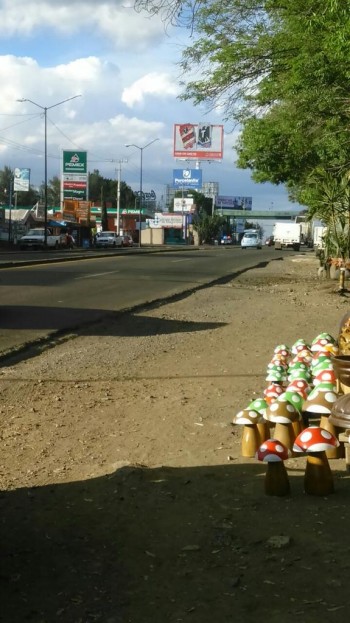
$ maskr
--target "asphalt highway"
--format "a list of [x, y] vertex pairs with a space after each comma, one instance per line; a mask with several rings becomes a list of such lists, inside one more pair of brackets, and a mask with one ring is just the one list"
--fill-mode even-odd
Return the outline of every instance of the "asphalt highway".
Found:
[[125, 249], [113, 252], [69, 252], [47, 253], [47, 257], [40, 253], [0, 254], [0, 357], [26, 350], [30, 344], [44, 345], [52, 339], [69, 334], [91, 324], [127, 310], [134, 310], [211, 284], [228, 282], [237, 274], [281, 258], [281, 253], [269, 248], [246, 250], [242, 251], [239, 247], [224, 248], [220, 247], [196, 248], [183, 247], [175, 249]]

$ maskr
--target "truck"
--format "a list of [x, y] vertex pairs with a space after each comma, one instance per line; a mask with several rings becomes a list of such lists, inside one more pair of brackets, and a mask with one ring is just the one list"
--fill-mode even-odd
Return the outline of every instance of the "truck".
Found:
[[327, 227], [323, 226], [315, 226], [313, 232], [313, 245], [316, 252], [316, 255], [320, 250], [324, 249], [324, 237], [326, 233], [327, 229]]
[[274, 226], [273, 232], [274, 242], [274, 246], [276, 250], [280, 250], [284, 248], [292, 248], [297, 251], [301, 250], [300, 249], [301, 241], [301, 227], [300, 223], [290, 222], [276, 222]]
[[[45, 247], [45, 228], [32, 228], [34, 229], [29, 229], [27, 233], [23, 236], [18, 241], [20, 249], [24, 249], [33, 248], [33, 249]], [[54, 248], [58, 249], [58, 248], [66, 246], [65, 234], [54, 235], [51, 229], [47, 228], [47, 247]]]

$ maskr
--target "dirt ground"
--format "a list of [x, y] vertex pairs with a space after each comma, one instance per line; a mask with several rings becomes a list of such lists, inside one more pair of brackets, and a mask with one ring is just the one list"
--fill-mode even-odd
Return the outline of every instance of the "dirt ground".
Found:
[[349, 295], [339, 296], [336, 282], [318, 279], [316, 258], [310, 253], [293, 256], [287, 252], [283, 259], [217, 286], [202, 289], [185, 297], [94, 325], [47, 351], [17, 363], [5, 363], [0, 370], [1, 460], [1, 595], [0, 620], [6, 623], [237, 623], [344, 622], [349, 620], [350, 593], [350, 477], [343, 459], [331, 461], [336, 493], [326, 498], [307, 496], [303, 491], [304, 456], [287, 460], [292, 495], [281, 498], [264, 496], [264, 465], [240, 456], [241, 428], [232, 426], [232, 417], [265, 389], [266, 367], [277, 344], [291, 345], [300, 337], [309, 342], [322, 330], [337, 335], [339, 322], [349, 307]]

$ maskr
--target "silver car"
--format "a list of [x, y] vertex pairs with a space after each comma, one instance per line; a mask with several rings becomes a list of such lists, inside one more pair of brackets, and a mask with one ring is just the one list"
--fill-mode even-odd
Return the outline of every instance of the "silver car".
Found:
[[245, 232], [242, 238], [241, 243], [241, 249], [252, 248], [261, 249], [262, 247], [262, 240], [260, 234], [257, 232], [251, 231], [253, 232]]
[[101, 231], [96, 238], [96, 247], [104, 248], [115, 247], [123, 247], [123, 237], [116, 234], [116, 232], [110, 231]]

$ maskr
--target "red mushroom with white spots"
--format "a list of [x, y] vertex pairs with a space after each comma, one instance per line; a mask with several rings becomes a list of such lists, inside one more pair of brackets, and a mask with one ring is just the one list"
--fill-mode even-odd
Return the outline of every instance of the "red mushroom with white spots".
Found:
[[304, 480], [304, 489], [307, 494], [322, 496], [328, 495], [334, 492], [334, 485], [333, 478], [326, 453], [329, 450], [338, 446], [340, 441], [330, 432], [318, 426], [312, 426], [303, 430], [295, 440], [293, 447], [293, 452], [298, 453], [307, 453], [307, 459]]
[[265, 493], [268, 495], [282, 496], [290, 494], [290, 485], [287, 472], [284, 463], [285, 460], [289, 458], [291, 454], [287, 447], [279, 441], [275, 439], [268, 439], [259, 447], [256, 453], [255, 458], [260, 461], [267, 463], [267, 468], [265, 478]]
[[267, 403], [270, 404], [275, 400], [284, 392], [284, 390], [281, 384], [272, 382], [268, 386], [263, 392]]

